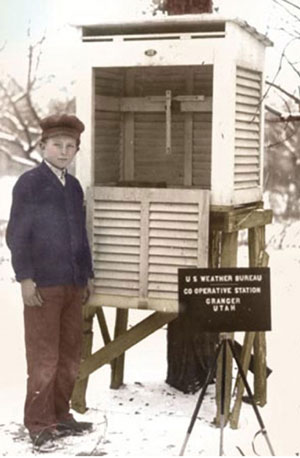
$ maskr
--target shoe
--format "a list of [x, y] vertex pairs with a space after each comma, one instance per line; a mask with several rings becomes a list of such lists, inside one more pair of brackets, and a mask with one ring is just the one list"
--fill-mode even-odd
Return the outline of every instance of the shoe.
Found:
[[45, 429], [39, 432], [30, 433], [30, 437], [34, 446], [36, 447], [40, 447], [45, 445], [46, 444], [52, 445], [55, 438], [55, 434], [54, 431]]
[[94, 425], [90, 422], [83, 422], [77, 421], [73, 418], [71, 418], [66, 420], [62, 420], [57, 423], [56, 428], [58, 432], [63, 432], [76, 435], [77, 434], [81, 434], [87, 431], [91, 431]]

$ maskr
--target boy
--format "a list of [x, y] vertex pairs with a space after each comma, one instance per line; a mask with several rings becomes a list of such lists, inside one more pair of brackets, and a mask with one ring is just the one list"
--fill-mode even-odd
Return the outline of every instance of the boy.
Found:
[[12, 263], [17, 279], [20, 283], [24, 307], [25, 342], [28, 375], [27, 384], [27, 393], [24, 412], [24, 423], [34, 444], [39, 447], [63, 434], [76, 434], [92, 428], [92, 423], [76, 421], [70, 413], [70, 401], [80, 363], [82, 331], [82, 304], [86, 302], [92, 287], [91, 280], [93, 276], [91, 256], [86, 232], [83, 203], [83, 191], [77, 179], [67, 173], [67, 168], [79, 150], [80, 136], [84, 129], [84, 125], [76, 116], [65, 115], [49, 116], [41, 121], [42, 136], [40, 145], [44, 161], [39, 166], [23, 174], [18, 180], [13, 191], [13, 201], [7, 231], [7, 243], [12, 253]]

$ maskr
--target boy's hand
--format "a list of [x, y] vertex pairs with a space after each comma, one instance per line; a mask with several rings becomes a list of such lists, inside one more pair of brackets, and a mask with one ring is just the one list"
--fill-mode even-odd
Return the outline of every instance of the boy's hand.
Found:
[[85, 305], [87, 302], [89, 298], [93, 293], [94, 290], [93, 281], [92, 279], [88, 279], [88, 282], [86, 286], [83, 291], [82, 303]]
[[43, 300], [38, 291], [35, 284], [32, 279], [26, 279], [21, 281], [21, 288], [23, 301], [26, 306], [42, 306], [43, 302]]

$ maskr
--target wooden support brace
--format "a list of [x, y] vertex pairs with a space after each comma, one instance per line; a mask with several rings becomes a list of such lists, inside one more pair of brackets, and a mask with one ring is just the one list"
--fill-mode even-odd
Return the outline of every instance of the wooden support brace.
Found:
[[[236, 429], [238, 428], [239, 416], [242, 402], [242, 398], [244, 391], [244, 385], [242, 380], [239, 375], [236, 382], [236, 397], [234, 405], [230, 415], [230, 424], [231, 428]], [[247, 332], [245, 334], [242, 352], [240, 360], [243, 370], [246, 376], [249, 367], [251, 356], [251, 352], [253, 345], [255, 337], [256, 332]]]
[[[223, 232], [222, 234], [221, 251], [221, 267], [236, 267], [237, 261], [238, 237], [238, 232], [227, 233]], [[229, 417], [230, 403], [231, 399], [232, 381], [232, 356], [229, 351], [227, 355], [226, 365], [227, 369], [225, 385], [225, 410], [224, 415], [225, 425], [227, 422]], [[217, 369], [216, 393], [217, 407], [216, 424], [220, 426], [220, 418], [221, 396], [221, 373], [222, 367], [221, 360], [219, 357]], [[232, 335], [233, 338], [233, 332]]]
[[99, 325], [103, 339], [104, 343], [107, 344], [110, 342], [111, 342], [111, 340], [108, 329], [104, 314], [103, 309], [102, 307], [97, 307], [96, 310], [96, 314]]
[[[118, 357], [112, 361], [111, 368], [112, 368], [110, 388], [114, 389], [118, 389], [123, 383], [124, 374], [125, 352]], [[115, 339], [126, 331], [127, 327], [128, 317], [128, 309], [116, 309], [116, 315], [115, 332], [114, 337]]]
[[[267, 401], [267, 374], [266, 351], [266, 336], [264, 332], [257, 332], [254, 341], [254, 398], [257, 404], [264, 406]], [[249, 229], [248, 233], [249, 253], [249, 262], [251, 267], [259, 267], [261, 266], [266, 267], [268, 263], [268, 256], [265, 250], [265, 226], [261, 226]]]
[[97, 351], [83, 362], [80, 369], [78, 379], [81, 380], [86, 378], [93, 372], [102, 366], [109, 363], [134, 345], [178, 316], [176, 313], [166, 313], [156, 312], [151, 315], [128, 330], [119, 336], [113, 341], [109, 343], [104, 347]]
[[[266, 351], [266, 347], [265, 332], [249, 332], [245, 334], [243, 349], [241, 357], [241, 363], [246, 375], [249, 367], [251, 355], [251, 351], [254, 345], [254, 399], [259, 405], [265, 405], [260, 402], [266, 403], [266, 382], [267, 374]], [[265, 226], [249, 229], [249, 263], [251, 267], [267, 267], [269, 258], [268, 254], [265, 251]], [[236, 384], [237, 390], [236, 399], [230, 417], [230, 426], [234, 429], [238, 428], [239, 418], [244, 390], [244, 385], [241, 379], [239, 377]]]

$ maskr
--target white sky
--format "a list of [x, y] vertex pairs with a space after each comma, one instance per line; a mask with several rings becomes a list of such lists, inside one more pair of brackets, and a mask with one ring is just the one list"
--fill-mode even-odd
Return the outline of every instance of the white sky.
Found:
[[[1, 0], [0, 13], [0, 48], [5, 43], [5, 48], [0, 54], [0, 72], [10, 73], [21, 83], [25, 82], [28, 44], [27, 30], [30, 25], [32, 39], [38, 39], [46, 32], [47, 39], [43, 46], [43, 53], [40, 65], [40, 74], [47, 77], [53, 75], [52, 82], [43, 86], [45, 96], [67, 93], [73, 89], [69, 82], [76, 79], [76, 72], [72, 64], [72, 58], [65, 59], [74, 53], [74, 41], [77, 37], [75, 30], [70, 24], [91, 21], [95, 22], [99, 21], [136, 18], [141, 17], [149, 4], [149, 0]], [[273, 25], [280, 20], [281, 11], [275, 8], [272, 0], [215, 0], [214, 5], [219, 7], [220, 14], [227, 16], [240, 17], [244, 19], [263, 33], [272, 34], [276, 44], [279, 36], [274, 35]], [[279, 53], [273, 57], [274, 51], [268, 51], [275, 72], [274, 62], [278, 59]], [[278, 41], [280, 45], [278, 49], [282, 47], [282, 42]]]

